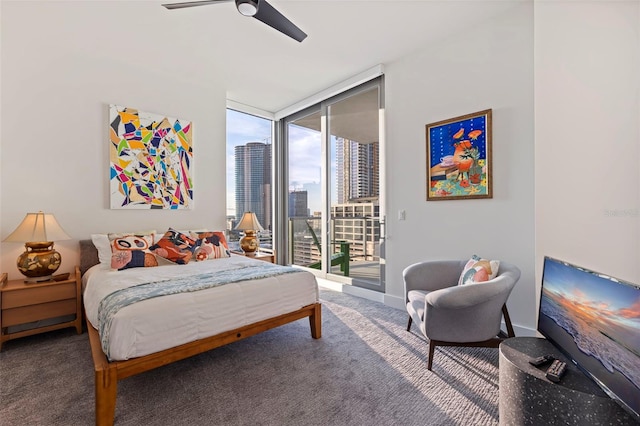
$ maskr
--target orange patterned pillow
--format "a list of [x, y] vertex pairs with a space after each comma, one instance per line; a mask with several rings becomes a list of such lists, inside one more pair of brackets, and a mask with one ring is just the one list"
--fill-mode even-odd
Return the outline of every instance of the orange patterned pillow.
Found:
[[191, 237], [196, 240], [193, 254], [196, 261], [201, 261], [211, 259], [226, 258], [230, 257], [230, 254], [224, 232], [220, 231], [207, 231], [205, 232], [191, 232]]
[[178, 264], [186, 264], [192, 259], [195, 240], [188, 235], [175, 230], [170, 227], [159, 241], [151, 246], [150, 250], [157, 255], [163, 258]]

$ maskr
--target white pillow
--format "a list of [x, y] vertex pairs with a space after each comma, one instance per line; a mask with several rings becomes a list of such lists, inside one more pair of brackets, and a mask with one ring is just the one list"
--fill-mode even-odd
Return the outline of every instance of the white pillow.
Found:
[[110, 268], [112, 254], [111, 249], [111, 245], [107, 234], [91, 234], [91, 238], [94, 245], [98, 251], [98, 257], [100, 264], [109, 266]]

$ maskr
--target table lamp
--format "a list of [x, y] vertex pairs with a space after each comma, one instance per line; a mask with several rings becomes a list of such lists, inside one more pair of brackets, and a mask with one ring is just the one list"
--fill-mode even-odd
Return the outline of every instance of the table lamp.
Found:
[[259, 240], [255, 233], [264, 229], [259, 222], [254, 212], [245, 212], [240, 221], [234, 229], [237, 230], [244, 231], [244, 235], [240, 240], [240, 248], [247, 254], [254, 254], [259, 248]]
[[20, 242], [25, 244], [25, 252], [20, 255], [17, 260], [18, 270], [27, 277], [25, 282], [37, 282], [50, 280], [61, 263], [61, 255], [53, 249], [53, 240], [66, 240], [71, 239], [59, 225], [53, 214], [48, 214], [41, 212], [35, 213], [28, 213], [18, 227], [7, 237], [2, 241], [7, 242]]

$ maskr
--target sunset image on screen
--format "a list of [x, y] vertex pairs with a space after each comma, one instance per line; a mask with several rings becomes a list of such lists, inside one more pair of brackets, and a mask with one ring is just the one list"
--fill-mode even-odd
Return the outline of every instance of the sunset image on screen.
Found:
[[561, 262], [546, 262], [540, 310], [541, 314], [550, 319], [573, 338], [575, 345], [580, 352], [599, 361], [609, 373], [618, 372], [628, 379], [636, 388], [640, 389], [640, 291], [632, 286], [623, 285], [611, 278], [576, 268], [568, 267]]

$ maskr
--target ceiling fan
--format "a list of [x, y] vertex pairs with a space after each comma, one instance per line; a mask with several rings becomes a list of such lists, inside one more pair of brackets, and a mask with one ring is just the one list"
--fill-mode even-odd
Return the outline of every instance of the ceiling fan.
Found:
[[279, 12], [265, 0], [206, 0], [204, 1], [194, 1], [178, 3], [163, 4], [164, 7], [171, 10], [192, 7], [235, 1], [238, 11], [243, 15], [249, 17], [253, 17], [257, 19], [301, 43], [308, 36], [304, 32]]

